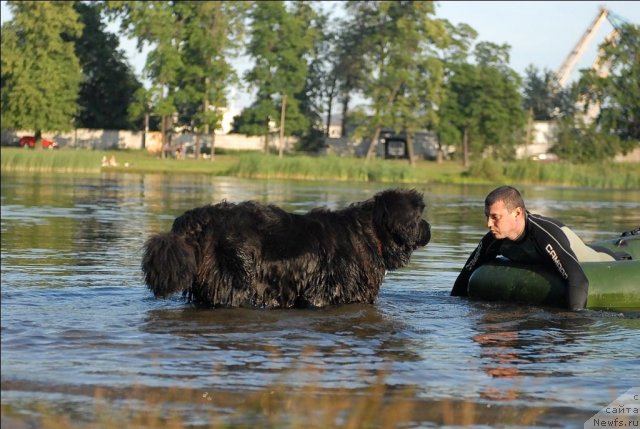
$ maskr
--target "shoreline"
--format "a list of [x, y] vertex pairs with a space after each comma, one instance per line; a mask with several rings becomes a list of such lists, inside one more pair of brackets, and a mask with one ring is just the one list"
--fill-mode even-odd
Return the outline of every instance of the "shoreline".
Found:
[[[201, 174], [263, 180], [286, 180], [395, 183], [402, 184], [464, 184], [481, 185], [507, 182], [518, 185], [533, 185], [633, 190], [640, 189], [640, 163], [602, 163], [590, 165], [580, 165], [565, 163], [546, 163], [524, 160], [503, 163], [490, 159], [478, 160], [467, 169], [457, 161], [445, 161], [440, 163], [419, 159], [412, 168], [406, 160], [375, 159], [368, 161], [361, 158], [329, 156], [290, 155], [280, 158], [275, 154], [249, 153], [227, 153], [216, 155], [215, 159], [163, 159], [146, 151], [114, 150], [109, 151], [68, 149], [52, 150], [36, 150], [2, 147], [2, 173], [18, 172], [33, 173], [78, 173], [99, 174], [105, 172], [179, 174]], [[116, 164], [103, 166], [104, 159], [114, 160]]]

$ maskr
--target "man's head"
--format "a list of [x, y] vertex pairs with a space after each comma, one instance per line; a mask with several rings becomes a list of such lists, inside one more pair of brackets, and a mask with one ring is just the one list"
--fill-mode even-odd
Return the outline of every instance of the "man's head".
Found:
[[487, 218], [487, 225], [493, 235], [497, 239], [502, 239], [507, 238], [513, 240], [518, 239], [524, 230], [526, 211], [524, 202], [521, 195], [518, 190], [510, 186], [502, 186], [495, 189], [488, 194], [485, 200], [485, 215]]

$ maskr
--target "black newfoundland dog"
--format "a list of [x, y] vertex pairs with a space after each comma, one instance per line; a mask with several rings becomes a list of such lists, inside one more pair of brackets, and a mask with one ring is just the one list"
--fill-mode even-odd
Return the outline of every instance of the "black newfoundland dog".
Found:
[[333, 304], [358, 303], [375, 303], [386, 270], [393, 270], [407, 265], [414, 250], [427, 244], [431, 239], [430, 226], [422, 217], [425, 206], [422, 194], [414, 190], [385, 190], [365, 201], [353, 204], [341, 210], [315, 209], [305, 214], [291, 214], [273, 205], [263, 205], [253, 201], [238, 203], [223, 202], [189, 210], [175, 220], [170, 232], [152, 236], [145, 244], [142, 266], [147, 287], [159, 298], [183, 291], [188, 300], [201, 305], [219, 307], [265, 307], [270, 308], [321, 307]]

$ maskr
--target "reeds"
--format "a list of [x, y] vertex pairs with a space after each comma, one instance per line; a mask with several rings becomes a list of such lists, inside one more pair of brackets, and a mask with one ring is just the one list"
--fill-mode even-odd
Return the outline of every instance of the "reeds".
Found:
[[526, 160], [503, 163], [490, 159], [484, 159], [473, 164], [469, 171], [469, 176], [486, 180], [493, 183], [508, 181], [512, 183], [529, 184], [538, 184], [585, 187], [613, 189], [640, 189], [640, 165], [636, 163], [615, 163], [611, 162], [588, 164], [550, 163], [544, 163]]
[[3, 148], [2, 151], [1, 163], [3, 171], [20, 171], [29, 172], [92, 173], [100, 172], [101, 166], [102, 153], [84, 150], [73, 151], [51, 150], [34, 150], [26, 148], [22, 149], [7, 149]]
[[[41, 150], [10, 148], [2, 148], [2, 171], [13, 172], [37, 172], [44, 173], [51, 172], [98, 173], [105, 171], [140, 173], [192, 173], [217, 175], [224, 174], [237, 160], [235, 156], [224, 156], [215, 161], [189, 159], [185, 160], [163, 159], [144, 150], [98, 150], [76, 149]], [[109, 160], [114, 159], [118, 165], [111, 165], [103, 166], [103, 159]]]
[[248, 178], [273, 179], [324, 180], [368, 182], [381, 182], [414, 183], [418, 181], [415, 169], [411, 168], [406, 161], [402, 163], [386, 161], [377, 159], [368, 161], [361, 158], [346, 158], [335, 156], [326, 156], [316, 157], [300, 155], [283, 157], [267, 156], [260, 154], [245, 154], [240, 157], [239, 162], [228, 171], [229, 175]]

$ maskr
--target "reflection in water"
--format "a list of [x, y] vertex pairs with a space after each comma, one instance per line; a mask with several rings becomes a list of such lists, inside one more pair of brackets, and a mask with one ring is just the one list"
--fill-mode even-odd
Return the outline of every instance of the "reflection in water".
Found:
[[[523, 333], [521, 335], [522, 314], [516, 314], [512, 311], [503, 313], [489, 313], [482, 317], [475, 328], [480, 332], [472, 337], [482, 348], [481, 357], [483, 361], [482, 365], [485, 372], [492, 377], [514, 379], [521, 376], [519, 367], [528, 361], [523, 357], [526, 350], [526, 346]], [[513, 384], [507, 387], [486, 386], [481, 393], [484, 398], [495, 400], [516, 400], [521, 389]]]
[[[482, 369], [490, 376], [497, 379], [509, 379], [510, 383], [498, 383], [486, 386], [481, 393], [483, 397], [493, 400], [512, 400], [521, 399], [525, 383], [535, 383], [543, 377], [572, 377], [582, 361], [589, 359], [592, 352], [583, 342], [593, 334], [597, 321], [592, 318], [576, 313], [555, 309], [542, 310], [534, 307], [516, 307], [504, 304], [501, 311], [487, 313], [480, 317], [474, 328], [475, 333], [471, 339], [481, 346]], [[617, 337], [621, 333], [612, 328], [598, 333], [603, 340]]]
[[[458, 186], [416, 186], [427, 198], [425, 217], [432, 225], [432, 243], [415, 253], [408, 267], [387, 274], [376, 306], [353, 305], [314, 310], [195, 309], [178, 298], [157, 301], [144, 287], [140, 271], [141, 245], [153, 233], [168, 230], [174, 218], [189, 209], [209, 202], [255, 200], [302, 213], [320, 205], [338, 209], [392, 186], [379, 184], [360, 185], [274, 181], [267, 182], [200, 176], [109, 174], [88, 176], [3, 174], [2, 179], [1, 253], [2, 403], [21, 408], [43, 399], [75, 416], [84, 414], [77, 397], [101, 388], [123, 401], [122, 391], [138, 385], [142, 392], [182, 389], [210, 392], [220, 389], [237, 393], [240, 401], [244, 393], [279, 383], [286, 390], [317, 388], [357, 390], [373, 388], [383, 372], [385, 386], [391, 389], [411, 389], [414, 401], [466, 401], [485, 411], [507, 405], [527, 409], [550, 408], [549, 425], [566, 425], [566, 409], [572, 410], [575, 424], [611, 401], [608, 395], [640, 384], [637, 345], [640, 341], [640, 318], [635, 315], [587, 311], [577, 314], [547, 309], [471, 301], [448, 296], [451, 286], [467, 257], [485, 231], [482, 203], [488, 187]], [[563, 220], [588, 239], [602, 239], [640, 224], [640, 193], [531, 187], [524, 193], [531, 209]], [[185, 415], [196, 409], [182, 402]], [[491, 425], [496, 416], [489, 414], [486, 424]]]
[[[331, 388], [339, 386], [351, 388], [364, 387], [378, 376], [378, 372], [386, 370], [391, 362], [398, 359], [419, 360], [419, 354], [412, 352], [408, 340], [397, 336], [398, 323], [385, 317], [375, 306], [353, 304], [322, 309], [309, 310], [197, 309], [158, 309], [149, 311], [140, 327], [143, 332], [164, 337], [160, 341], [173, 344], [183, 351], [190, 349], [194, 354], [207, 349], [206, 359], [211, 369], [210, 386], [225, 387], [246, 383], [262, 385], [286, 379], [291, 385], [304, 385], [310, 369], [314, 369], [315, 385]], [[156, 355], [155, 359], [165, 362], [163, 366], [164, 377], [180, 373], [183, 369], [167, 366], [165, 357]], [[256, 373], [260, 373], [262, 380], [256, 380]], [[358, 376], [354, 378], [352, 371], [358, 371]], [[319, 369], [327, 370], [320, 374]]]

